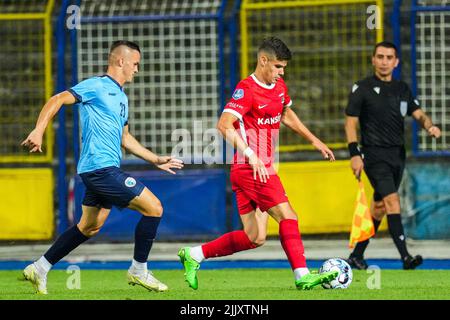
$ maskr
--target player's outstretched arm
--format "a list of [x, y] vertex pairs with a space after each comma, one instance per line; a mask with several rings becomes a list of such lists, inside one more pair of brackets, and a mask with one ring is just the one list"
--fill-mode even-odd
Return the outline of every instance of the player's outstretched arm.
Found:
[[178, 159], [167, 156], [159, 156], [149, 150], [139, 143], [133, 135], [129, 131], [129, 127], [130, 126], [126, 125], [123, 130], [122, 141], [122, 145], [127, 151], [144, 160], [150, 163], [154, 164], [160, 169], [168, 172], [172, 174], [177, 174], [171, 169], [182, 169], [184, 165], [182, 161]]
[[49, 123], [59, 110], [64, 105], [74, 104], [76, 101], [75, 97], [68, 91], [64, 91], [51, 97], [47, 102], [42, 109], [40, 113], [35, 127], [24, 141], [22, 141], [21, 145], [29, 148], [30, 152], [42, 152], [42, 142], [44, 133]]
[[282, 120], [281, 118], [282, 123], [304, 138], [311, 142], [311, 143], [316, 149], [320, 151], [325, 159], [329, 159], [330, 161], [334, 161], [335, 157], [332, 151], [319, 139], [304, 125], [295, 113], [290, 107], [286, 107], [283, 113]]
[[416, 109], [412, 114], [413, 118], [418, 121], [421, 125], [429, 134], [431, 136], [435, 138], [439, 138], [441, 135], [441, 131], [438, 127], [433, 124], [431, 120], [425, 113], [422, 109]]

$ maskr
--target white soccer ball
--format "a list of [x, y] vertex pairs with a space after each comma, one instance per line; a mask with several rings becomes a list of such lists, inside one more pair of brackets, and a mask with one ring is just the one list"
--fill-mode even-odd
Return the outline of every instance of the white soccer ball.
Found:
[[326, 289], [343, 289], [348, 288], [352, 281], [353, 273], [352, 275], [352, 270], [348, 263], [344, 260], [339, 258], [332, 258], [325, 261], [319, 269], [319, 273], [321, 273], [335, 270], [339, 272], [338, 276], [333, 280], [331, 282], [322, 284], [322, 287]]

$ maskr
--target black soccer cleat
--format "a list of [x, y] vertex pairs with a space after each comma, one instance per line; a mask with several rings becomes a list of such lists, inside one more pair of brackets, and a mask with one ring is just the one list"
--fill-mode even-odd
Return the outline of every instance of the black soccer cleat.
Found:
[[352, 268], [360, 270], [365, 270], [369, 267], [368, 266], [365, 260], [362, 258], [350, 255], [348, 259], [346, 261]]
[[403, 269], [406, 270], [413, 270], [424, 262], [422, 256], [418, 255], [414, 256], [415, 257], [408, 255], [403, 261]]

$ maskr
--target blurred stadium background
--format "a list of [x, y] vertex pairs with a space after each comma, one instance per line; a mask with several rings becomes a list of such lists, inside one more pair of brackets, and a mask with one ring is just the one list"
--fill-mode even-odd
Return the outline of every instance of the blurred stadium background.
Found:
[[[99, 1], [89, 0], [0, 0], [0, 114], [0, 239], [8, 243], [31, 241], [49, 242], [79, 219], [84, 188], [75, 171], [80, 148], [77, 106], [63, 108], [46, 132], [44, 153], [30, 156], [19, 144], [31, 130], [44, 103], [51, 95], [65, 90], [83, 79], [105, 73], [108, 49], [113, 40], [125, 39], [137, 42], [142, 50], [141, 70], [133, 83], [125, 86], [130, 102], [130, 129], [142, 144], [161, 154], [170, 154], [180, 138], [172, 133], [177, 129], [186, 129], [192, 139], [184, 159], [191, 164], [175, 176], [167, 175], [129, 155], [124, 156], [123, 167], [137, 175], [161, 200], [166, 211], [158, 235], [160, 241], [204, 241], [241, 226], [228, 178], [228, 165], [202, 162], [203, 149], [211, 142], [204, 132], [213, 127], [236, 82], [253, 71], [257, 46], [264, 36], [275, 35], [284, 39], [294, 54], [285, 74], [295, 110], [308, 127], [335, 150], [338, 160], [334, 163], [320, 161], [320, 155], [286, 129], [281, 132], [279, 173], [292, 203], [299, 215], [302, 234], [320, 237], [349, 236], [357, 187], [349, 167], [343, 127], [346, 102], [353, 82], [371, 73], [371, 52], [374, 44], [381, 39], [394, 41], [400, 49], [401, 63], [394, 76], [409, 83], [423, 106], [443, 132], [441, 140], [430, 140], [410, 118], [406, 123], [407, 133], [408, 163], [401, 189], [406, 233], [412, 240], [450, 239], [450, 40], [450, 2], [439, 0], [294, 0], [290, 1], [162, 0]], [[92, 242], [132, 242], [138, 214], [128, 210], [120, 212], [114, 209], [102, 231]], [[277, 235], [277, 225], [272, 221], [269, 226], [269, 235]], [[378, 6], [378, 20], [373, 20], [374, 6]], [[364, 179], [368, 192], [372, 193], [369, 183]]]

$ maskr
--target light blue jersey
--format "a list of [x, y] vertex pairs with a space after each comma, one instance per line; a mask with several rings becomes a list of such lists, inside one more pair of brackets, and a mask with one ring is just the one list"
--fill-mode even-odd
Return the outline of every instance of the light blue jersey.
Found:
[[78, 174], [95, 170], [111, 166], [120, 167], [120, 163], [122, 155], [121, 147], [122, 135], [124, 126], [128, 124], [128, 99], [122, 88], [114, 79], [106, 75], [86, 79], [68, 90], [72, 93], [79, 103], [79, 111], [82, 133], [81, 144], [82, 148], [77, 170]]

